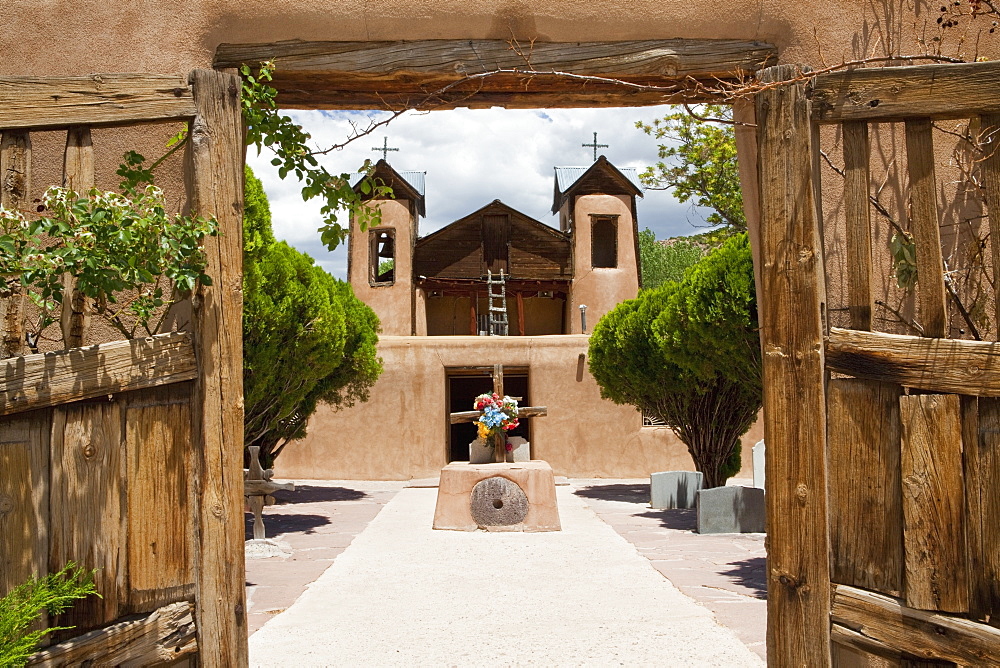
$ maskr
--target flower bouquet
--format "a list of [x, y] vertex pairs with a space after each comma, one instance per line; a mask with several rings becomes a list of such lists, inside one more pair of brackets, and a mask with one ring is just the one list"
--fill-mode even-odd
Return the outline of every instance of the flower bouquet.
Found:
[[475, 421], [478, 431], [478, 437], [483, 440], [487, 447], [494, 447], [495, 461], [502, 462], [506, 460], [506, 453], [513, 448], [507, 441], [505, 433], [519, 426], [517, 401], [509, 396], [500, 397], [496, 393], [480, 395], [476, 397], [474, 406], [475, 410], [482, 411], [482, 415]]

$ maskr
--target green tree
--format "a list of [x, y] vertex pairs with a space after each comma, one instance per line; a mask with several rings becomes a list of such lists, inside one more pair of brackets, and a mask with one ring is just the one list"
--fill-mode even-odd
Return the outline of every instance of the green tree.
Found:
[[746, 233], [734, 236], [689, 269], [680, 283], [668, 282], [655, 289], [643, 291], [636, 299], [621, 303], [598, 322], [590, 339], [589, 368], [601, 388], [602, 396], [620, 404], [629, 404], [666, 422], [686, 444], [697, 469], [703, 473], [706, 487], [720, 486], [740, 468], [740, 437], [750, 428], [761, 406], [761, 364], [751, 255]]
[[643, 289], [654, 289], [669, 281], [681, 281], [686, 269], [696, 263], [705, 253], [704, 247], [696, 241], [682, 237], [661, 242], [656, 239], [655, 234], [647, 228], [639, 232], [639, 243], [640, 263]]
[[[740, 186], [734, 130], [732, 125], [700, 119], [682, 109], [650, 123], [637, 122], [635, 126], [662, 143], [658, 144], [659, 162], [642, 173], [639, 178], [649, 189], [669, 189], [680, 202], [713, 209], [706, 219], [710, 225], [727, 225], [737, 230], [747, 229]], [[725, 105], [705, 105], [697, 108], [700, 118], [716, 118], [727, 121], [732, 119], [732, 107]]]
[[314, 264], [312, 258], [273, 238], [268, 203], [261, 184], [248, 167], [246, 171], [246, 206], [244, 233], [244, 357], [245, 445], [260, 445], [262, 464], [267, 468], [289, 442], [304, 437], [308, 419], [321, 401], [339, 407], [365, 400], [382, 369], [376, 350], [379, 322], [373, 311], [355, 297], [349, 285], [333, 277]]

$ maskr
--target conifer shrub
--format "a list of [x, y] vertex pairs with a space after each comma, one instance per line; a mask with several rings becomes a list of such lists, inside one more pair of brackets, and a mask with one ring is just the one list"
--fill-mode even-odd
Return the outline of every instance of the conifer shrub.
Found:
[[703, 473], [706, 488], [720, 486], [740, 469], [740, 438], [754, 422], [762, 402], [761, 364], [752, 261], [746, 233], [732, 237], [690, 268], [681, 282], [669, 282], [620, 304], [597, 323], [590, 340], [589, 367], [601, 388], [602, 396], [620, 404], [631, 404], [644, 413], [658, 417], [671, 427], [687, 446], [697, 469]]

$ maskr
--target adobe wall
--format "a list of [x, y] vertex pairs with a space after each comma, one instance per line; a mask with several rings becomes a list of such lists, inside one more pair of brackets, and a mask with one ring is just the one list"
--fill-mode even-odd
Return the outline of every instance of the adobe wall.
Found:
[[[374, 310], [381, 323], [383, 335], [407, 336], [411, 334], [413, 315], [412, 276], [412, 226], [409, 200], [379, 200], [377, 206], [382, 216], [380, 225], [365, 231], [352, 233], [349, 243], [349, 262], [348, 279], [357, 297]], [[395, 229], [395, 282], [391, 285], [370, 285], [370, 238], [371, 230]]]
[[[574, 277], [570, 298], [567, 304], [567, 316], [571, 334], [581, 334], [580, 305], [587, 305], [586, 319], [589, 332], [600, 318], [622, 301], [636, 297], [639, 289], [636, 250], [630, 197], [625, 195], [601, 195], [595, 194], [575, 197], [573, 221]], [[618, 216], [617, 225], [617, 268], [593, 268], [591, 257], [591, 214], [595, 215], [606, 214]]]
[[[642, 428], [640, 415], [633, 409], [601, 399], [598, 387], [586, 368], [587, 335], [539, 337], [493, 337], [488, 340], [490, 353], [483, 356], [483, 337], [382, 337], [378, 347], [386, 369], [372, 390], [370, 401], [339, 413], [323, 405], [310, 421], [307, 438], [288, 445], [275, 464], [278, 477], [297, 479], [373, 479], [396, 480], [436, 476], [447, 461], [447, 417], [445, 368], [499, 363], [529, 367], [529, 393], [533, 404], [549, 406], [549, 416], [532, 419], [532, 457], [548, 461], [558, 475], [577, 477], [645, 477], [654, 471], [694, 469], [686, 448], [668, 428]], [[744, 438], [744, 468], [739, 477], [752, 477], [749, 447], [763, 436], [759, 422]], [[386, 426], [402, 423], [399, 430]]]
[[[892, 48], [913, 53], [916, 38], [928, 24], [927, 38], [933, 35], [939, 3], [888, 0], [718, 0], [709, 5], [685, 0], [635, 0], [626, 4], [612, 0], [388, 0], [372, 5], [321, 0], [165, 0], [137, 3], [54, 0], [6, 0], [3, 11], [4, 30], [0, 34], [0, 74], [83, 74], [95, 72], [185, 72], [193, 67], [208, 67], [219, 43], [271, 42], [281, 40], [374, 40], [484, 38], [553, 41], [604, 41], [682, 37], [752, 39], [769, 42], [779, 47], [782, 61], [820, 65], [820, 48], [827, 63]], [[962, 37], [968, 50], [977, 42], [956, 30], [944, 35], [942, 50], [948, 54]], [[996, 52], [996, 35], [985, 35], [978, 43], [982, 52]]]

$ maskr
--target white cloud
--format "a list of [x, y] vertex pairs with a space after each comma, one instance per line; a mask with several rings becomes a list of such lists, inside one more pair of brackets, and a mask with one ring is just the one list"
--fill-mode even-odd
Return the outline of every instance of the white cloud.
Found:
[[[637, 108], [524, 110], [500, 109], [409, 112], [373, 133], [319, 159], [331, 172], [354, 173], [366, 159], [376, 160], [382, 155], [374, 150], [388, 136], [390, 146], [400, 150], [388, 153], [388, 160], [398, 171], [426, 171], [427, 218], [420, 221], [420, 235], [431, 233], [496, 199], [546, 223], [556, 224], [550, 213], [554, 166], [587, 166], [593, 161], [592, 149], [580, 145], [591, 142], [596, 130], [599, 142], [610, 146], [598, 150], [617, 166], [644, 168], [658, 160], [655, 142], [635, 127], [636, 120], [651, 120], [666, 113], [667, 107]], [[282, 181], [270, 161], [273, 156], [265, 149], [258, 157], [252, 149], [247, 157], [270, 199], [275, 235], [311, 256], [328, 271], [341, 278], [346, 276], [346, 250], [342, 247], [329, 253], [319, 240], [320, 203], [301, 201], [300, 186], [293, 178]], [[675, 200], [668, 192], [648, 191], [638, 205], [639, 227], [650, 227], [660, 238], [702, 232], [703, 219], [696, 210]], [[342, 143], [352, 132], [351, 122], [364, 129], [372, 118], [385, 118], [384, 112], [290, 111], [289, 115], [310, 133], [317, 148]]]

